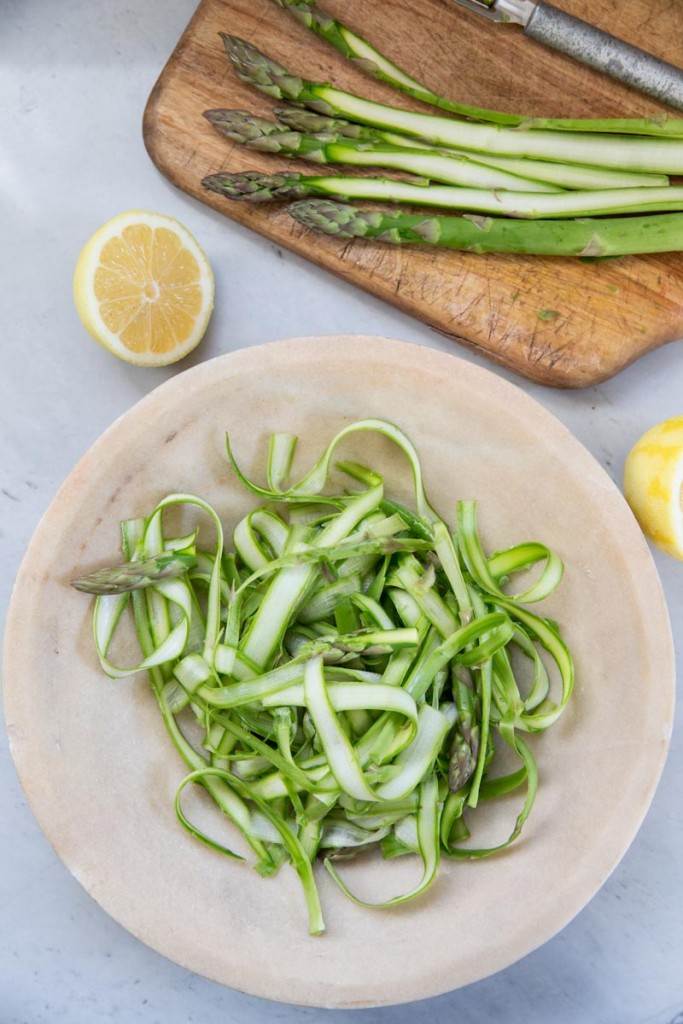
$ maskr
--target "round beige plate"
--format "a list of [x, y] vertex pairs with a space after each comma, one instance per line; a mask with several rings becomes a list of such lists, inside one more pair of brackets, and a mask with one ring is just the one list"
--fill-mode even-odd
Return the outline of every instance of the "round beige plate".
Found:
[[[110, 428], [73, 470], [38, 527], [19, 574], [7, 624], [4, 691], [6, 716], [14, 759], [31, 807], [61, 859], [103, 908], [143, 942], [193, 971], [248, 993], [297, 1004], [343, 1007], [401, 1003], [454, 989], [506, 967], [549, 939], [583, 907], [613, 870], [631, 842], [651, 800], [666, 754], [673, 712], [673, 654], [667, 611], [649, 550], [621, 494], [582, 446], [539, 405], [493, 374], [436, 351], [383, 339], [357, 336], [298, 339], [235, 352], [182, 373], [152, 393]], [[525, 539], [543, 540], [566, 561], [566, 579], [543, 608], [560, 622], [576, 660], [577, 684], [569, 710], [554, 728], [531, 740], [540, 766], [540, 794], [521, 840], [503, 855], [476, 862], [447, 862], [426, 897], [395, 910], [369, 911], [346, 901], [323, 870], [317, 870], [328, 932], [309, 938], [304, 905], [295, 872], [286, 866], [275, 879], [263, 880], [246, 865], [224, 859], [187, 835], [174, 820], [173, 795], [184, 773], [142, 677], [118, 682], [102, 677], [92, 648], [90, 600], [69, 588], [70, 578], [118, 558], [118, 521], [146, 513], [169, 491], [194, 491], [215, 504], [228, 525], [252, 505], [228, 470], [223, 448], [226, 429], [246, 471], [263, 480], [269, 431], [289, 431], [301, 436], [298, 465], [305, 469], [343, 423], [370, 416], [389, 418], [407, 431], [421, 454], [431, 501], [452, 522], [456, 498], [478, 498], [482, 536], [489, 551]], [[384, 898], [412, 884], [420, 872], [414, 857], [386, 863], [372, 857], [345, 867], [355, 888], [370, 899]], [[406, 465], [385, 439], [355, 435], [339, 453], [386, 469], [389, 493], [407, 498]], [[482, 809], [482, 841], [506, 837], [519, 807], [515, 799]]]

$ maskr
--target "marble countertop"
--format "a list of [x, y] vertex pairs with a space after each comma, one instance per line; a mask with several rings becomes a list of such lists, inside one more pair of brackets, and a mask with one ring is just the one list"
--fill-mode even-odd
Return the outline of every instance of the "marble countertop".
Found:
[[[87, 338], [70, 299], [75, 257], [90, 234], [113, 214], [138, 206], [177, 216], [200, 240], [216, 270], [218, 306], [201, 349], [181, 366], [275, 338], [331, 333], [378, 334], [416, 342], [487, 364], [397, 312], [241, 228], [171, 188], [145, 154], [140, 129], [142, 108], [160, 70], [192, 13], [195, 0], [168, 0], [135, 5], [124, 0], [86, 5], [78, 0], [5, 0], [0, 35], [0, 179], [2, 358], [0, 381], [0, 616], [3, 620], [14, 576], [33, 530], [62, 480], [90, 445], [113, 420], [178, 369], [142, 370], [116, 361]], [[471, 1024], [680, 1024], [683, 1020], [683, 805], [679, 794], [683, 765], [683, 736], [679, 714], [665, 771], [648, 815], [627, 855], [591, 903], [553, 940], [509, 969], [458, 992], [406, 1007], [360, 1011], [318, 1011], [268, 1003], [215, 985], [170, 963], [125, 932], [95, 904], [56, 857], [27, 806], [13, 768], [4, 731], [0, 737], [0, 826], [3, 870], [0, 874], [0, 1024], [105, 1024], [190, 1024], [328, 1021], [433, 1024], [459, 1019]], [[602, 386], [572, 393], [543, 389], [497, 369], [555, 414], [584, 444], [618, 484], [630, 445], [652, 424], [683, 411], [680, 341], [652, 354]], [[654, 553], [669, 605], [674, 638], [683, 626], [683, 570], [679, 563]]]

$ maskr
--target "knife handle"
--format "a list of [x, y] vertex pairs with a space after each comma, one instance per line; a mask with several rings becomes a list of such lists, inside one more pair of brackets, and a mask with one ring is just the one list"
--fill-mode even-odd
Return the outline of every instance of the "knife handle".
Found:
[[679, 110], [683, 110], [683, 70], [667, 63], [595, 27], [544, 2], [538, 2], [524, 30], [526, 35], [662, 102]]

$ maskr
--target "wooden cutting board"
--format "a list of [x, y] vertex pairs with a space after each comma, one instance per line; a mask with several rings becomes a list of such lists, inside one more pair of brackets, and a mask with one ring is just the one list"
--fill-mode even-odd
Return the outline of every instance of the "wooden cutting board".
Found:
[[[647, 351], [683, 336], [683, 255], [632, 257], [590, 264], [578, 260], [470, 254], [337, 240], [306, 232], [279, 206], [230, 202], [201, 188], [202, 176], [224, 170], [276, 170], [283, 158], [249, 152], [220, 136], [201, 115], [205, 109], [219, 107], [250, 110], [267, 117], [271, 105], [266, 97], [238, 81], [225, 54], [218, 32], [240, 35], [299, 74], [397, 105], [425, 111], [422, 105], [367, 77], [270, 0], [202, 0], [155, 86], [146, 106], [143, 128], [145, 144], [154, 163], [175, 185], [221, 212], [420, 319], [429, 326], [535, 381], [562, 387], [583, 387], [604, 381]], [[562, 56], [533, 43], [511, 26], [498, 26], [445, 0], [324, 0], [326, 9], [375, 43], [400, 65], [438, 91], [468, 103], [542, 116], [635, 116], [662, 112], [664, 108]], [[561, 7], [674, 63], [680, 62], [683, 33], [683, 3], [654, 0], [556, 0]], [[289, 165], [310, 173], [311, 164]]]

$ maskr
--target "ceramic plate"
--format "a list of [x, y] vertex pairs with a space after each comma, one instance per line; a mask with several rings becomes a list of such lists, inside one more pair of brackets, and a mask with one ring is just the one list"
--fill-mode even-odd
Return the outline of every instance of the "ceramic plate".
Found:
[[[429, 349], [383, 339], [356, 336], [297, 339], [234, 352], [180, 374], [149, 395], [111, 427], [72, 471], [37, 529], [18, 576], [7, 624], [4, 686], [6, 717], [14, 759], [30, 805], [61, 859], [98, 903], [135, 936], [181, 965], [226, 985], [270, 999], [316, 1006], [345, 1007], [401, 1003], [452, 990], [504, 968], [549, 939], [587, 903], [623, 856], [647, 810], [665, 759], [673, 713], [673, 654], [668, 617], [659, 581], [645, 541], [618, 490], [586, 450], [542, 407], [492, 373]], [[321, 869], [318, 873], [328, 932], [310, 938], [298, 879], [290, 867], [269, 881], [192, 840], [175, 821], [172, 796], [184, 773], [142, 677], [116, 682], [102, 676], [92, 649], [90, 601], [67, 585], [73, 576], [118, 558], [118, 522], [147, 512], [170, 491], [193, 491], [211, 501], [230, 525], [252, 505], [225, 465], [224, 432], [230, 430], [236, 452], [249, 473], [262, 478], [269, 431], [284, 430], [301, 435], [298, 466], [307, 467], [333, 433], [348, 421], [369, 416], [390, 418], [406, 430], [419, 449], [432, 502], [451, 521], [456, 498], [477, 497], [483, 541], [490, 550], [527, 539], [542, 539], [566, 561], [565, 580], [543, 609], [560, 622], [576, 660], [577, 682], [571, 705], [555, 728], [531, 740], [541, 769], [540, 793], [521, 840], [503, 855], [480, 861], [444, 863], [434, 887], [420, 900], [390, 911], [363, 909], [347, 901]], [[349, 866], [353, 887], [372, 900], [411, 886], [421, 870], [414, 857], [386, 863], [371, 857]], [[405, 463], [384, 439], [358, 435], [345, 441], [344, 455], [386, 468], [388, 493], [407, 499]], [[507, 836], [518, 806], [507, 800], [481, 814], [481, 841]]]

